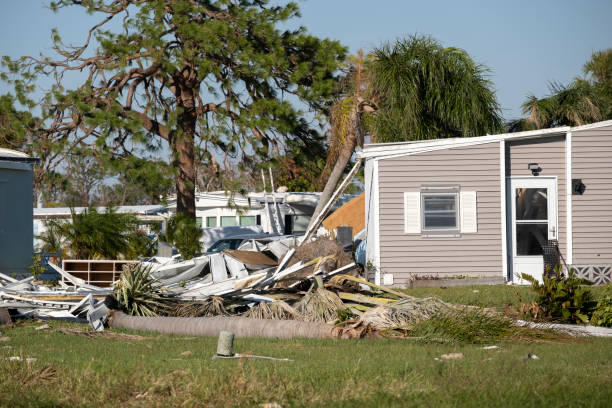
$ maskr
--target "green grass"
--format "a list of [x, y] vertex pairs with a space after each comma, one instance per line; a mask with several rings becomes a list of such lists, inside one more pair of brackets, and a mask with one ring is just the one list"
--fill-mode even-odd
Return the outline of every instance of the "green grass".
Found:
[[[528, 303], [536, 299], [536, 295], [529, 286], [495, 285], [481, 286], [475, 285], [470, 286], [439, 288], [416, 288], [403, 290], [406, 294], [416, 297], [420, 297], [435, 296], [447, 302], [493, 308], [502, 311], [507, 307], [515, 310], [519, 307], [521, 302]], [[590, 289], [595, 297], [598, 298], [604, 294], [605, 286], [591, 286]]]
[[[462, 342], [451, 344], [424, 343], [413, 340], [319, 340], [235, 339], [235, 352], [289, 358], [290, 362], [255, 360], [211, 360], [216, 348], [216, 339], [137, 333], [144, 337], [143, 341], [105, 338], [87, 338], [61, 333], [58, 328], [86, 329], [84, 325], [51, 322], [52, 329], [36, 331], [42, 323], [26, 321], [15, 327], [1, 329], [10, 340], [0, 343], [0, 407], [57, 406], [61, 407], [88, 406], [163, 406], [256, 407], [269, 402], [278, 402], [282, 407], [317, 406], [351, 407], [356, 406], [404, 407], [411, 406], [452, 407], [458, 406], [491, 407], [605, 407], [612, 398], [612, 339], [585, 339], [545, 342], [496, 341], [497, 350], [483, 350], [481, 345]], [[436, 294], [447, 301], [504, 308], [512, 293], [506, 286], [443, 289], [415, 289], [407, 292], [419, 296]], [[433, 359], [452, 352], [464, 353], [465, 359], [440, 361]], [[8, 361], [9, 356], [34, 357], [38, 360], [32, 363]], [[524, 358], [529, 353], [537, 355], [539, 360]]]

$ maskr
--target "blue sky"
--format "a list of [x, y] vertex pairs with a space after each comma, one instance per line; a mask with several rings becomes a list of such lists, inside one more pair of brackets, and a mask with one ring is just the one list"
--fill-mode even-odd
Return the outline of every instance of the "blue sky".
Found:
[[[478, 62], [485, 64], [492, 70], [491, 79], [494, 83], [504, 116], [508, 119], [520, 116], [520, 105], [529, 93], [545, 97], [549, 80], [567, 83], [575, 76], [581, 74], [582, 65], [587, 61], [593, 51], [612, 47], [612, 0], [572, 1], [568, 0], [494, 1], [464, 0], [460, 1], [358, 0], [298, 0], [303, 16], [295, 24], [305, 25], [312, 34], [339, 40], [354, 52], [361, 48], [368, 50], [386, 41], [392, 41], [410, 34], [427, 34], [439, 40], [443, 45], [463, 48]], [[44, 9], [42, 0], [4, 1], [0, 19], [0, 55], [17, 56], [27, 54], [50, 53], [50, 29], [56, 26], [65, 40], [78, 40], [87, 29], [92, 20], [82, 13], [66, 10], [56, 14]], [[0, 84], [0, 93], [7, 90]]]

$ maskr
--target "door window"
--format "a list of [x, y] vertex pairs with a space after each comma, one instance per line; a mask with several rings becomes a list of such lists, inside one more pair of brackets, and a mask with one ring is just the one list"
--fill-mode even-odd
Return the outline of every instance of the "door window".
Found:
[[515, 216], [516, 224], [516, 254], [520, 256], [539, 255], [543, 255], [543, 247], [546, 243], [548, 239], [548, 188], [515, 188], [515, 206], [516, 212]]

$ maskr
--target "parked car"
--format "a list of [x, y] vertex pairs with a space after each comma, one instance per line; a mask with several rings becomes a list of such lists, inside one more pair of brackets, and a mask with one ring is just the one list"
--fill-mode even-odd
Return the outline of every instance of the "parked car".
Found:
[[[268, 234], [252, 234], [250, 235], [241, 235], [222, 239], [214, 243], [206, 252], [208, 254], [219, 252], [225, 250], [233, 250], [237, 249], [242, 250], [248, 250], [259, 251], [261, 247], [273, 241], [284, 240], [291, 238], [297, 238], [302, 235], [290, 235]], [[292, 245], [298, 242], [294, 242]]]
[[276, 234], [266, 234], [255, 234], [241, 235], [230, 237], [225, 238], [219, 240], [214, 243], [207, 249], [206, 254], [211, 254], [223, 251], [224, 250], [235, 250], [239, 248], [243, 243], [254, 240], [261, 242], [272, 240], [272, 238], [281, 237], [280, 235]]

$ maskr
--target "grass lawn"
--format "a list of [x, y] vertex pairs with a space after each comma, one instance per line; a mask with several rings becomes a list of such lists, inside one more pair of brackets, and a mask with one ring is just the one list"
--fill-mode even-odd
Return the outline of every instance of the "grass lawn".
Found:
[[[53, 322], [50, 329], [34, 330], [43, 323], [27, 321], [15, 327], [1, 329], [10, 340], [0, 343], [0, 406], [223, 406], [256, 406], [274, 401], [282, 406], [410, 406], [541, 407], [608, 406], [612, 398], [612, 339], [584, 339], [560, 342], [515, 343], [500, 342], [497, 349], [483, 350], [482, 345], [468, 344], [445, 345], [416, 343], [408, 340], [305, 340], [236, 339], [235, 352], [292, 359], [290, 362], [257, 360], [210, 360], [216, 349], [216, 339], [137, 333], [144, 339], [88, 338], [62, 333], [59, 328], [86, 329], [83, 325]], [[437, 295], [448, 301], [504, 307], [504, 302], [486, 303], [485, 299], [505, 290], [501, 286], [445, 289], [415, 289], [407, 292], [416, 296]], [[452, 352], [464, 353], [464, 359], [438, 361], [433, 358]], [[35, 357], [36, 362], [8, 361], [10, 356]], [[538, 360], [524, 358], [529, 353], [537, 355]]]
[[[403, 292], [415, 297], [421, 297], [434, 296], [448, 302], [469, 305], [494, 308], [500, 311], [504, 311], [507, 306], [511, 309], [517, 310], [521, 303], [529, 303], [536, 299], [536, 295], [529, 286], [496, 285], [484, 286], [478, 286], [470, 286], [439, 288], [416, 288], [403, 290]], [[593, 294], [596, 299], [604, 295], [607, 286], [590, 286], [589, 289]]]

